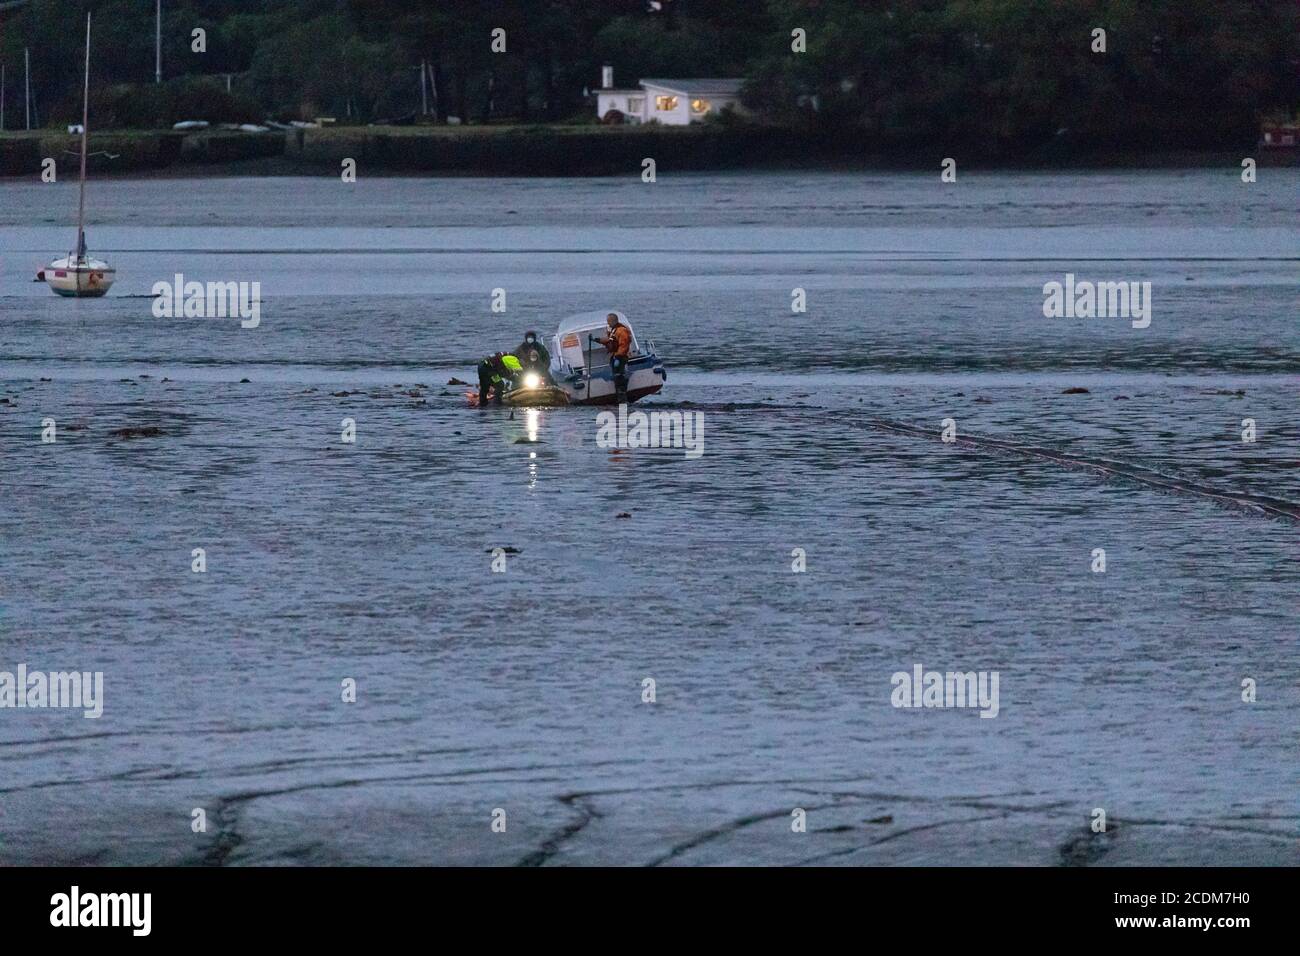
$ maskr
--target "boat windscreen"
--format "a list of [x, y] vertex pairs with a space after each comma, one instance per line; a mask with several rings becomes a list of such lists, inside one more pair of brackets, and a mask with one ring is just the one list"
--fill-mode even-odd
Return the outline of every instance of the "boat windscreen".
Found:
[[563, 362], [573, 368], [599, 367], [608, 365], [608, 352], [599, 340], [605, 335], [604, 328], [593, 328], [570, 331], [562, 334], [559, 338], [560, 351]]
[[605, 347], [597, 342], [593, 335], [590, 340], [584, 340], [584, 366], [591, 368], [597, 368], [609, 365], [609, 354]]

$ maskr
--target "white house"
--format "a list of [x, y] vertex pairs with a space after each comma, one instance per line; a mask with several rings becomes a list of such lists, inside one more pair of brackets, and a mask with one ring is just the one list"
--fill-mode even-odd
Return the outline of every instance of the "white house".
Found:
[[668, 125], [687, 125], [728, 108], [741, 111], [739, 95], [743, 80], [708, 78], [664, 79], [642, 79], [638, 89], [623, 89], [613, 88], [613, 67], [605, 66], [602, 72], [603, 87], [597, 91], [597, 117], [603, 120], [612, 110], [621, 113], [627, 123], [641, 123], [653, 121]]

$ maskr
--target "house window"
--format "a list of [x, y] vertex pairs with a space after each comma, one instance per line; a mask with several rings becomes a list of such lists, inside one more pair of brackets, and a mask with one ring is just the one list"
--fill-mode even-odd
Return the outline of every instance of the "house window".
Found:
[[691, 101], [691, 108], [693, 113], [698, 114], [703, 114], [708, 112], [711, 107], [711, 103], [708, 99], [698, 98]]
[[627, 101], [628, 112], [639, 115], [643, 109], [643, 97], [629, 97]]
[[678, 105], [678, 100], [677, 96], [667, 95], [661, 95], [656, 97], [656, 108], [660, 111], [675, 111]]

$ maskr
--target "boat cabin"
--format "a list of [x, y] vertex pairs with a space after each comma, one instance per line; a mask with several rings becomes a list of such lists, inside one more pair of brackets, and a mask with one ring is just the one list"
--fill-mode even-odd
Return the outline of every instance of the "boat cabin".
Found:
[[607, 317], [612, 312], [631, 333], [631, 356], [642, 354], [635, 330], [625, 315], [619, 311], [608, 310], [578, 314], [562, 320], [553, 341], [552, 355], [561, 368], [576, 370], [609, 366], [609, 354], [600, 341], [608, 334]]

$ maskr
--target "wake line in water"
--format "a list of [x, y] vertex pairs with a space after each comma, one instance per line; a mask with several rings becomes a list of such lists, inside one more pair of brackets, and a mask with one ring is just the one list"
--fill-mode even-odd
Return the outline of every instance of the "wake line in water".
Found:
[[[1268, 515], [1300, 522], [1300, 503], [1267, 496], [1228, 491], [1188, 479], [1173, 476], [1139, 465], [1077, 455], [982, 436], [966, 435], [956, 437], [954, 444], [987, 451], [992, 450], [1055, 463], [1073, 469], [1090, 471], [1108, 478], [1129, 480], [1165, 492], [1186, 497], [1202, 498], [1230, 508]], [[938, 440], [939, 436], [934, 429], [925, 429], [886, 419], [870, 418], [864, 426], [892, 433]]]

